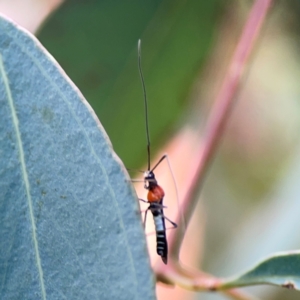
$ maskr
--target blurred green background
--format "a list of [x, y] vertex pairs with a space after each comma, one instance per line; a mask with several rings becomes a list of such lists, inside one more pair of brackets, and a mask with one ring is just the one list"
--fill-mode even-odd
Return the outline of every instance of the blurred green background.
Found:
[[[142, 62], [148, 98], [150, 132], [153, 152], [171, 138], [173, 132], [184, 124], [197, 127], [204, 124], [235, 46], [239, 37], [253, 1], [154, 0], [150, 1], [92, 0], [67, 0], [46, 21], [37, 36], [78, 87], [96, 112], [111, 140], [115, 150], [128, 168], [141, 168], [147, 161], [143, 94], [137, 66], [137, 40], [142, 38]], [[250, 267], [260, 259], [273, 252], [300, 248], [300, 236], [297, 231], [300, 226], [300, 150], [299, 143], [300, 115], [300, 86], [299, 29], [300, 1], [275, 1], [249, 65], [237, 99], [237, 104], [227, 128], [224, 140], [204, 185], [202, 209], [207, 217], [204, 256], [201, 263], [205, 270], [219, 276], [228, 276]], [[249, 291], [263, 299], [289, 300], [300, 299], [300, 293], [272, 287], [249, 288]], [[194, 294], [195, 299], [215, 300], [226, 299], [224, 295]]]
[[142, 89], [137, 66], [137, 40], [142, 38], [142, 63], [149, 104], [149, 114], [152, 148], [154, 152], [159, 146], [160, 142], [169, 137], [169, 130], [174, 122], [185, 109], [190, 89], [209, 51], [221, 8], [220, 1], [184, 1], [180, 0], [130, 1], [115, 0], [103, 1], [92, 0], [86, 1], [68, 0], [47, 20], [37, 36], [43, 44], [61, 65], [80, 90], [96, 112], [111, 140], [115, 150], [128, 168], [136, 168], [146, 161], [146, 144], [144, 108]]

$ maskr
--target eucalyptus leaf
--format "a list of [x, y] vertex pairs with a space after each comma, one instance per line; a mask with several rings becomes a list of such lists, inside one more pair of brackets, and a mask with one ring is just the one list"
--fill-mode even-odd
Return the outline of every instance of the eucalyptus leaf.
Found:
[[0, 22], [0, 193], [0, 299], [11, 299], [154, 299], [154, 281], [149, 262], [144, 234], [139, 213], [135, 194], [130, 184], [124, 168], [112, 149], [110, 142], [91, 108], [78, 90], [55, 61], [32, 35], [1, 17]]
[[275, 254], [261, 262], [252, 269], [248, 271], [241, 275], [231, 279], [222, 284], [221, 288], [224, 289], [236, 287], [253, 285], [266, 284], [281, 286], [286, 288], [300, 290], [300, 251], [293, 251], [289, 252], [283, 252]]

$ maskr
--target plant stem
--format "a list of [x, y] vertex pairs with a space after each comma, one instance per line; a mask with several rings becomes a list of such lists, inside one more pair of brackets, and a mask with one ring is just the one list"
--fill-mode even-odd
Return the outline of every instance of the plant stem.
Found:
[[[199, 150], [200, 155], [198, 160], [195, 164], [194, 175], [190, 182], [190, 187], [182, 203], [181, 210], [187, 225], [194, 210], [197, 200], [194, 196], [202, 185], [209, 166], [216, 152], [218, 146], [222, 137], [233, 106], [238, 89], [241, 82], [242, 76], [244, 70], [250, 54], [258, 37], [273, 0], [256, 0], [252, 7], [247, 21], [245, 25], [240, 39], [238, 42], [232, 59], [220, 90], [216, 98], [215, 103], [209, 116], [205, 132], [204, 137]], [[174, 260], [178, 260], [180, 247], [184, 236], [183, 230], [176, 230], [171, 233], [169, 238], [170, 244], [170, 254]], [[177, 220], [180, 228], [182, 221], [178, 215]]]

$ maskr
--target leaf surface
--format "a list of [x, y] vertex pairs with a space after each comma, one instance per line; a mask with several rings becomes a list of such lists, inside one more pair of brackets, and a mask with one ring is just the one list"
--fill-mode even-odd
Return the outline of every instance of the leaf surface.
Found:
[[268, 284], [275, 285], [298, 290], [300, 289], [300, 251], [293, 251], [291, 252], [284, 252], [275, 254], [264, 260], [255, 266], [255, 267], [239, 276], [233, 278], [226, 281], [222, 284], [221, 288], [230, 288], [244, 286], [264, 284]]
[[124, 168], [113, 151], [109, 140], [91, 108], [78, 90], [54, 60], [34, 37], [5, 19], [1, 17], [0, 22], [0, 211], [0, 289], [1, 299], [154, 299], [154, 282], [147, 253], [145, 240], [134, 192], [129, 184]]

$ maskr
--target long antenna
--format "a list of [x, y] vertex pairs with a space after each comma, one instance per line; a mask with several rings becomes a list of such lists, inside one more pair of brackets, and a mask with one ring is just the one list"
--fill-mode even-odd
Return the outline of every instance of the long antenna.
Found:
[[139, 72], [142, 84], [143, 90], [144, 99], [145, 115], [146, 134], [147, 136], [147, 144], [148, 162], [148, 171], [150, 171], [150, 140], [148, 122], [148, 109], [146, 91], [145, 84], [143, 75], [142, 71], [141, 62], [141, 41], [139, 38], [138, 43], [138, 64]]

